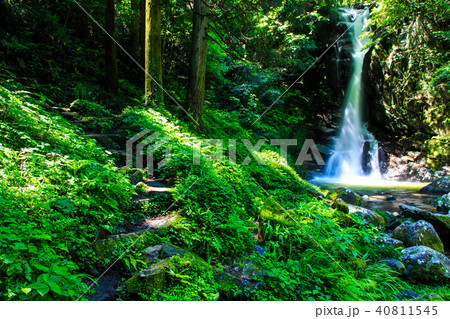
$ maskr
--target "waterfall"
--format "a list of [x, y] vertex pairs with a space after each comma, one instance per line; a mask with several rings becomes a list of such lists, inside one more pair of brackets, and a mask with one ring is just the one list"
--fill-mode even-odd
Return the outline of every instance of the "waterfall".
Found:
[[367, 42], [367, 39], [360, 40], [369, 16], [369, 9], [361, 10], [349, 8], [341, 9], [341, 17], [344, 23], [350, 28], [348, 32], [352, 42], [352, 46], [351, 50], [353, 69], [351, 79], [348, 86], [345, 100], [345, 104], [343, 120], [339, 130], [338, 136], [334, 138], [334, 142], [332, 154], [327, 162], [324, 173], [325, 177], [339, 180], [347, 180], [357, 178], [367, 177], [381, 179], [378, 154], [378, 142], [371, 133], [367, 130], [367, 126], [362, 119], [362, 75], [364, 58], [367, 50], [361, 50]]

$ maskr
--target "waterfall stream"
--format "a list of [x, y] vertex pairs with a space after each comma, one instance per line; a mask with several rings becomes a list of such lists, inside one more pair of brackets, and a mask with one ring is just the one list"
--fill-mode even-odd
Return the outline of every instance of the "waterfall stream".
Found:
[[361, 40], [361, 35], [365, 31], [364, 27], [369, 17], [369, 9], [361, 10], [346, 8], [341, 10], [341, 17], [343, 21], [349, 28], [349, 36], [352, 41], [351, 51], [353, 68], [351, 79], [348, 86], [345, 100], [345, 104], [343, 120], [339, 130], [338, 136], [334, 138], [334, 142], [332, 154], [327, 162], [324, 173], [325, 178], [337, 181], [342, 181], [361, 178], [381, 179], [378, 154], [378, 142], [374, 137], [367, 129], [367, 125], [363, 122], [362, 115], [363, 108], [362, 93], [362, 75], [364, 58], [367, 50], [362, 50], [368, 39]]

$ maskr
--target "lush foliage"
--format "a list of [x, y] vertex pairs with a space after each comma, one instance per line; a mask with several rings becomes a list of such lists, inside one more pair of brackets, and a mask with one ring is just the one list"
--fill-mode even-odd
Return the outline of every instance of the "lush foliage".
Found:
[[[144, 248], [169, 242], [200, 256], [205, 262], [194, 263], [179, 256], [168, 258], [166, 286], [136, 295], [128, 294], [125, 286], [119, 288], [121, 299], [166, 300], [396, 300], [403, 290], [411, 286], [379, 260], [385, 257], [399, 257], [399, 249], [378, 247], [370, 240], [381, 231], [356, 217], [332, 208], [319, 189], [303, 180], [304, 171], [267, 142], [271, 138], [297, 138], [299, 147], [317, 123], [318, 115], [340, 105], [341, 92], [332, 88], [334, 60], [326, 55], [325, 62], [316, 64], [279, 100], [280, 95], [324, 52], [335, 38], [328, 30], [334, 28], [337, 6], [355, 1], [326, 1], [282, 0], [276, 1], [220, 0], [210, 18], [204, 129], [200, 132], [173, 100], [166, 98], [165, 103], [142, 105], [141, 71], [123, 52], [119, 52], [120, 87], [118, 96], [112, 98], [103, 91], [102, 33], [73, 1], [38, 1], [0, 0], [0, 188], [0, 300], [76, 300], [88, 292], [88, 284], [112, 264], [127, 279], [149, 267]], [[417, 103], [424, 95], [432, 107], [424, 109], [421, 124], [433, 128], [424, 145], [438, 157], [448, 151], [448, 94], [449, 86], [448, 45], [448, 4], [443, 0], [429, 7], [430, 1], [383, 0], [378, 2], [372, 22], [381, 38], [373, 44], [397, 70], [407, 71], [407, 78], [389, 78], [398, 89], [408, 88], [407, 105], [392, 105], [393, 122], [407, 121], [423, 109]], [[185, 1], [172, 0], [163, 4], [164, 88], [177, 100], [184, 101], [192, 24], [191, 10]], [[170, 158], [163, 146], [156, 149], [154, 161], [169, 160], [151, 176], [149, 171], [124, 168], [121, 150], [102, 148], [84, 132], [113, 133], [126, 140], [144, 129], [161, 135], [147, 146], [170, 145]], [[126, 233], [130, 225], [145, 218], [174, 216], [168, 227], [138, 235], [134, 233], [122, 243], [98, 249], [97, 244], [114, 235]], [[117, 40], [127, 48], [132, 46], [136, 13], [131, 8], [131, 0], [117, 2]], [[151, 195], [142, 206], [133, 201], [133, 196], [146, 196], [146, 185], [141, 179], [151, 177], [173, 186], [173, 195]], [[103, 18], [103, 3], [82, 0], [78, 2], [100, 22]], [[448, 286], [416, 286], [424, 294], [435, 288], [444, 300], [449, 298]], [[257, 271], [248, 278], [235, 273], [236, 265], [251, 265]], [[220, 147], [202, 140], [223, 138], [224, 157], [213, 159]], [[258, 151], [249, 151], [242, 139], [254, 146], [260, 139], [267, 141]], [[230, 158], [230, 143], [237, 140], [236, 165]], [[200, 144], [201, 154], [196, 165], [192, 160]], [[141, 183], [132, 186], [133, 174], [139, 175]], [[395, 46], [402, 46], [401, 56], [396, 57]], [[268, 107], [272, 107], [264, 118], [258, 118]], [[394, 45], [383, 47], [383, 41], [393, 41]], [[227, 274], [230, 282], [216, 274]], [[141, 62], [139, 52], [131, 52]]]

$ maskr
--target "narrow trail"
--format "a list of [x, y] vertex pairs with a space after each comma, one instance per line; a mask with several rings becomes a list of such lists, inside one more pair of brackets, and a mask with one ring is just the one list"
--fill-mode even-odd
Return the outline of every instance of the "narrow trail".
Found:
[[[128, 175], [131, 184], [133, 184], [138, 191], [138, 195], [133, 195], [131, 209], [135, 210], [144, 217], [133, 223], [125, 220], [122, 225], [125, 232], [105, 238], [98, 239], [93, 245], [108, 245], [112, 242], [114, 246], [124, 245], [130, 238], [134, 238], [147, 231], [156, 231], [171, 226], [169, 225], [177, 219], [177, 213], [169, 212], [169, 214], [160, 214], [153, 212], [152, 203], [160, 198], [164, 198], [164, 202], [168, 202], [172, 201], [173, 188], [167, 186], [164, 182], [153, 177], [147, 177], [141, 172], [132, 168]], [[106, 154], [114, 159], [115, 165], [119, 168], [124, 168], [126, 161], [126, 137], [118, 133], [118, 129], [112, 129], [105, 133], [103, 129], [97, 130], [92, 129], [93, 125], [89, 122], [97, 120], [99, 118], [81, 118], [80, 114], [64, 107], [53, 107], [52, 110], [60, 115], [76, 126], [82, 129], [87, 137], [95, 140], [99, 146], [103, 147]], [[94, 286], [95, 293], [85, 296], [91, 301], [110, 301], [117, 300], [120, 296], [117, 290], [123, 283], [125, 275], [113, 267], [97, 281], [97, 285]], [[103, 120], [112, 119], [113, 116], [102, 118]], [[159, 212], [164, 212], [165, 208], [156, 210]], [[88, 285], [93, 284], [90, 281]]]

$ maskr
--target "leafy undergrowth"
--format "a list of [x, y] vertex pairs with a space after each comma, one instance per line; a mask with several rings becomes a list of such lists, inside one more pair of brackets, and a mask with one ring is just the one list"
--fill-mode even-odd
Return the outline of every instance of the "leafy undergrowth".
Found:
[[8, 300], [71, 300], [81, 295], [87, 287], [83, 284], [87, 272], [96, 266], [96, 259], [91, 244], [97, 237], [114, 231], [114, 226], [121, 222], [127, 210], [133, 190], [126, 177], [115, 168], [95, 142], [86, 138], [70, 124], [59, 116], [50, 115], [39, 106], [46, 101], [28, 92], [12, 92], [0, 86], [0, 133], [2, 137], [0, 144], [0, 214], [2, 222], [0, 230], [0, 298]]
[[[171, 154], [165, 166], [155, 172], [156, 177], [174, 185], [176, 202], [167, 213], [179, 213], [172, 226], [158, 232], [150, 232], [126, 253], [117, 265], [125, 275], [147, 268], [143, 255], [143, 248], [154, 244], [171, 243], [199, 255], [208, 263], [197, 265], [174, 258], [171, 278], [164, 287], [149, 294], [129, 295], [122, 289], [122, 299], [167, 300], [397, 300], [401, 290], [411, 288], [378, 260], [384, 257], [396, 257], [400, 252], [373, 246], [371, 239], [379, 230], [332, 208], [321, 197], [320, 190], [301, 179], [292, 166], [267, 144], [257, 151], [249, 152], [245, 147], [236, 145], [236, 163], [241, 164], [249, 157], [249, 165], [231, 165], [226, 147], [224, 157], [213, 161], [208, 156], [216, 153], [217, 145], [202, 145], [198, 166], [193, 164], [193, 151], [201, 141], [199, 136], [164, 110], [128, 107], [121, 116], [121, 134], [129, 138], [145, 128], [170, 139]], [[86, 291], [88, 279], [124, 253], [124, 248], [117, 247], [106, 257], [97, 256], [92, 247], [93, 241], [121, 231], [119, 225], [124, 219], [131, 220], [139, 213], [129, 207], [134, 190], [125, 175], [130, 169], [118, 169], [98, 146], [60, 116], [43, 111], [46, 101], [45, 96], [0, 87], [0, 132], [4, 137], [0, 143], [0, 212], [3, 223], [0, 227], [0, 297], [6, 300], [74, 300]], [[251, 279], [252, 284], [229, 283], [227, 290], [213, 274], [234, 261], [248, 260], [265, 274]], [[253, 146], [258, 139], [220, 112], [209, 110], [208, 118], [214, 123], [208, 137], [249, 138]], [[156, 198], [150, 207], [150, 211], [160, 204], [168, 207], [172, 202]], [[161, 147], [155, 153], [155, 163], [165, 158], [165, 148]], [[438, 287], [442, 298], [448, 298], [448, 288]], [[254, 252], [257, 243], [265, 253]], [[425, 286], [417, 288], [426, 293], [430, 288]]]
[[[225, 157], [212, 161], [204, 156], [216, 154], [217, 145], [204, 145], [201, 149], [202, 155], [199, 165], [193, 165], [193, 148], [201, 141], [182, 124], [165, 112], [152, 109], [129, 108], [124, 111], [123, 133], [131, 137], [145, 127], [170, 139], [171, 153], [166, 165], [155, 173], [161, 178], [176, 184], [177, 204], [174, 209], [179, 211], [180, 220], [170, 229], [167, 238], [171, 243], [192, 251], [220, 269], [221, 262], [246, 258], [257, 264], [265, 272], [265, 276], [255, 279], [258, 283], [234, 288], [234, 294], [226, 299], [249, 300], [395, 300], [401, 295], [400, 290], [410, 287], [379, 260], [385, 256], [399, 256], [399, 251], [375, 247], [371, 242], [372, 236], [379, 235], [380, 231], [331, 208], [321, 199], [319, 190], [301, 179], [289, 163], [268, 146], [251, 153], [245, 148], [237, 146], [236, 163], [241, 164], [249, 156], [252, 160], [246, 165], [233, 165], [227, 157], [228, 138], [224, 140]], [[181, 288], [191, 291], [198, 289], [199, 282], [205, 285], [200, 289], [211, 292], [206, 296], [195, 295], [194, 300], [213, 300], [218, 296], [210, 291], [221, 292], [215, 281], [211, 283], [210, 272], [199, 272], [189, 267], [183, 270], [193, 281], [183, 280], [150, 295], [140, 295], [144, 299], [159, 300], [176, 299]], [[206, 116], [215, 119], [214, 131], [209, 133], [215, 137], [249, 138], [254, 146], [257, 140], [229, 118], [222, 118], [218, 116]], [[267, 252], [263, 255], [253, 252], [258, 240]], [[164, 147], [155, 152], [155, 163], [164, 158]], [[259, 165], [257, 160], [264, 161], [266, 165]]]

